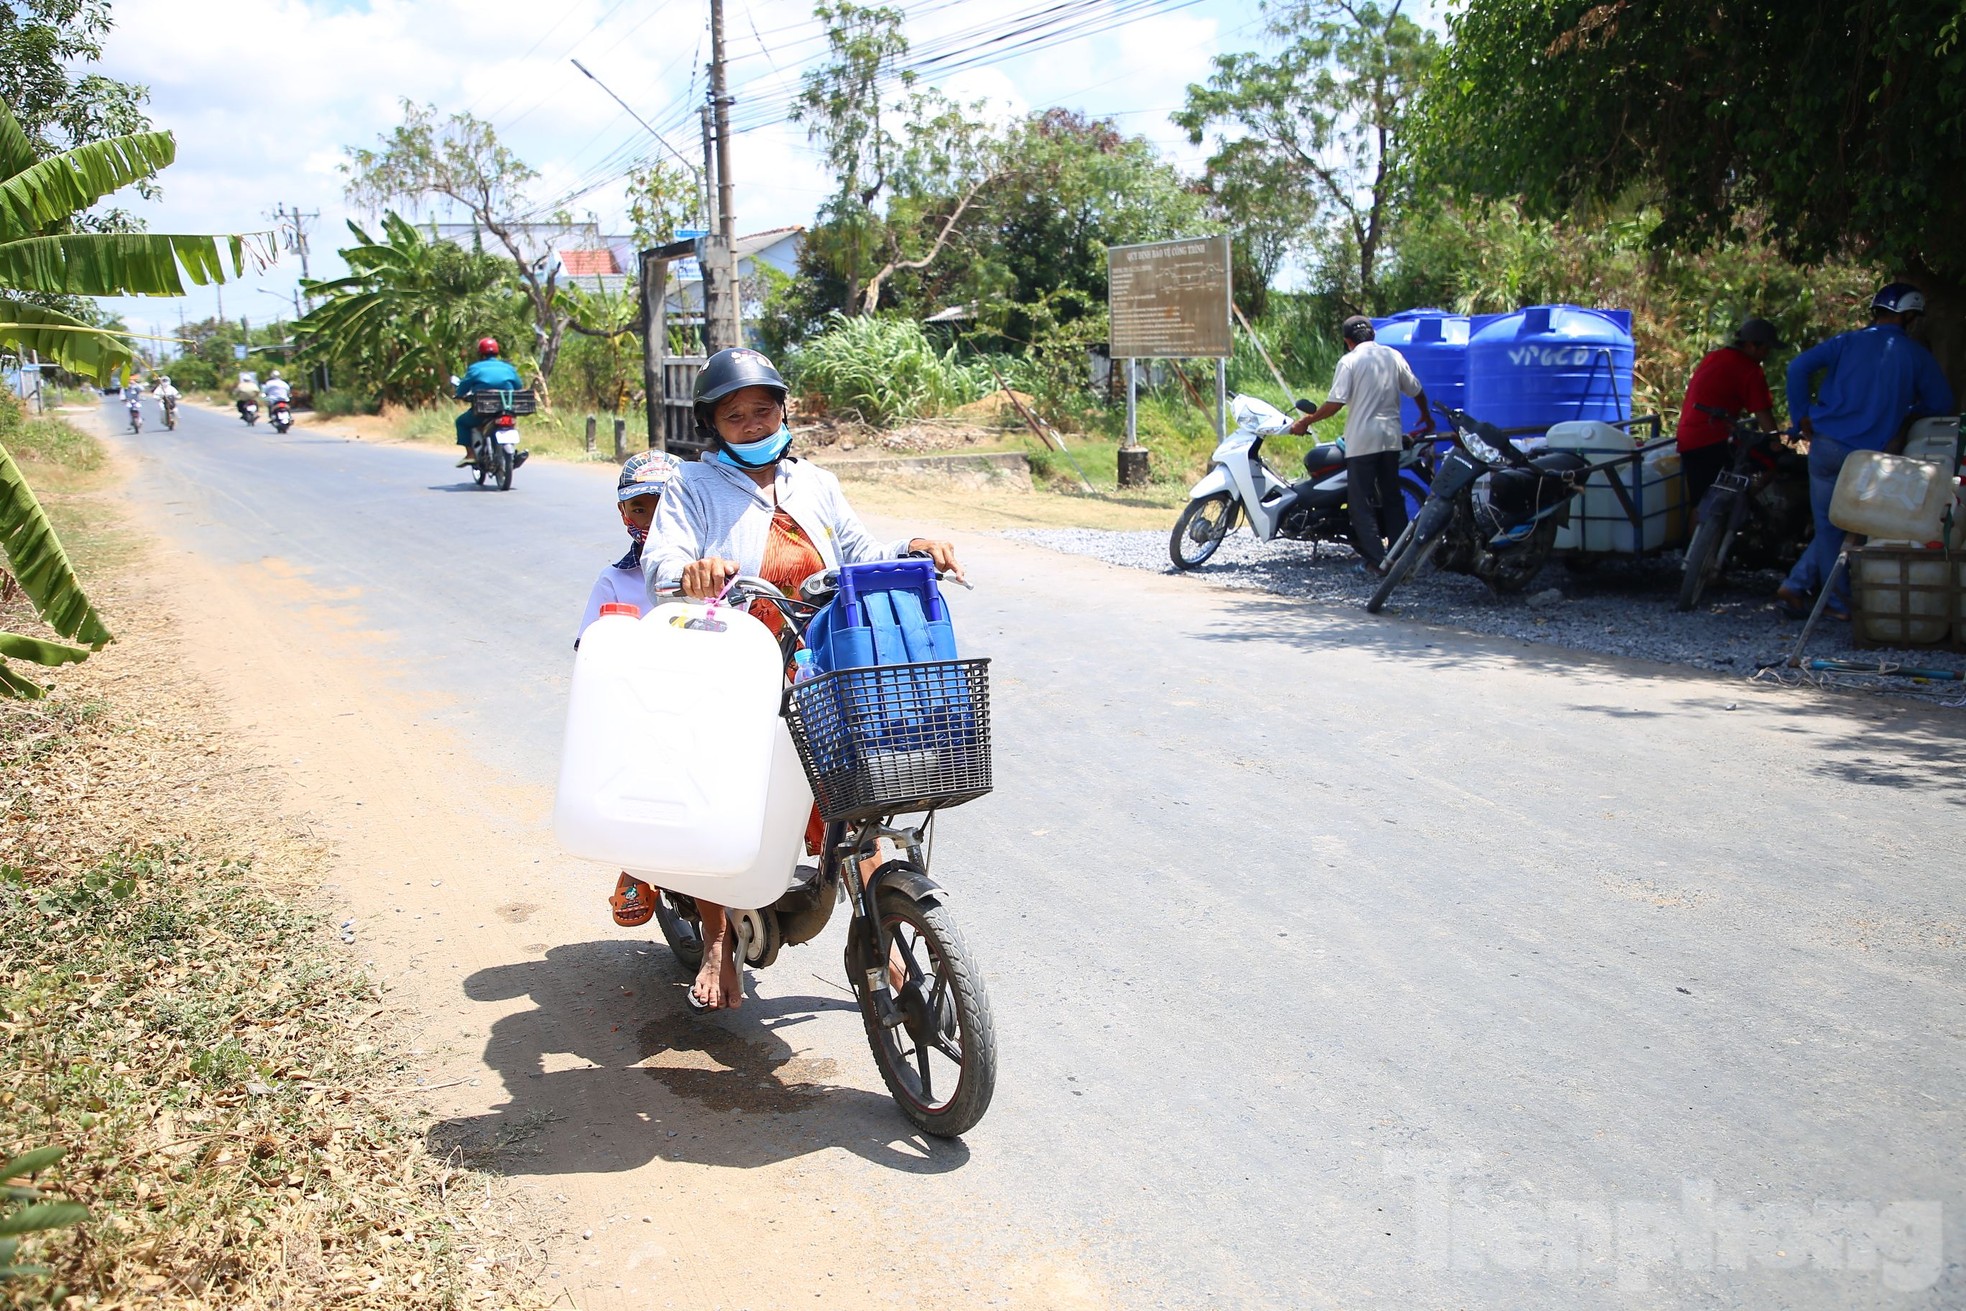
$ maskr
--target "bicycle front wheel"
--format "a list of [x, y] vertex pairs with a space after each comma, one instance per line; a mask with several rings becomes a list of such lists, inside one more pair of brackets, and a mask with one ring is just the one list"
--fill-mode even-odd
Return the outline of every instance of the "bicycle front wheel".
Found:
[[[993, 1096], [996, 1071], [996, 1050], [991, 1012], [981, 975], [950, 913], [934, 900], [920, 901], [894, 888], [880, 893], [877, 910], [891, 944], [887, 977], [901, 1021], [891, 1028], [882, 1022], [868, 985], [866, 949], [849, 953], [850, 966], [870, 1045], [887, 1087], [906, 1116], [926, 1134], [948, 1138], [959, 1136], [981, 1120]], [[862, 923], [855, 926], [856, 939], [864, 942]]]
[[1676, 608], [1682, 612], [1693, 610], [1698, 604], [1705, 588], [1719, 576], [1718, 561], [1722, 539], [1727, 530], [1729, 514], [1713, 512], [1702, 518], [1692, 537], [1684, 557], [1682, 581]]

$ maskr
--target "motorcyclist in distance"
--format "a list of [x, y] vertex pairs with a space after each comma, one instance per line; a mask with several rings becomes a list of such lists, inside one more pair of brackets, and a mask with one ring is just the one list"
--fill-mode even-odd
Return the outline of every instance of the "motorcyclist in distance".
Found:
[[[481, 391], [509, 391], [519, 389], [523, 384], [518, 371], [500, 357], [500, 346], [495, 338], [487, 336], [477, 342], [477, 359], [457, 383], [454, 392], [455, 398], [464, 400]], [[472, 445], [479, 421], [473, 409], [468, 408], [455, 419], [456, 443], [466, 449], [456, 467], [463, 468], [473, 463]], [[522, 451], [515, 461], [515, 466], [524, 460], [526, 454]]]
[[267, 382], [262, 386], [262, 393], [268, 406], [281, 402], [290, 402], [291, 394], [291, 386], [282, 376], [281, 372], [277, 369], [270, 372]]
[[241, 373], [233, 391], [235, 405], [241, 418], [245, 418], [248, 402], [258, 402], [261, 390], [256, 379], [245, 373]]

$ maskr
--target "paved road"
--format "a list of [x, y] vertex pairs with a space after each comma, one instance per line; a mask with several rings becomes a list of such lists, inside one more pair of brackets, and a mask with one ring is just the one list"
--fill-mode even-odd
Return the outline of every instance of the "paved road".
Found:
[[[925, 1287], [943, 1234], [1011, 1259], [1036, 1240], [1080, 1265], [1095, 1304], [1184, 1307], [1955, 1307], [1966, 1303], [1965, 1023], [1961, 1020], [1966, 782], [1958, 713], [1752, 687], [1141, 576], [981, 537], [963, 541], [981, 589], [954, 602], [965, 642], [995, 657], [999, 792], [944, 819], [936, 859], [990, 980], [1004, 1056], [997, 1105], [962, 1146], [906, 1152], [850, 1013], [813, 981], [838, 974], [837, 931], [757, 976], [759, 1007], [728, 1018], [720, 1071], [668, 1083], [665, 1122], [744, 1141], [750, 1160], [647, 1143], [648, 1123], [547, 1130], [545, 1154], [520, 1173], [619, 1176], [625, 1198], [684, 1158], [740, 1189], [747, 1169], [808, 1154], [829, 1184], [892, 1199], [880, 1245], [908, 1252]], [[471, 488], [437, 451], [271, 432], [192, 410], [180, 432], [127, 439], [175, 543], [222, 567], [279, 559], [367, 639], [365, 652], [490, 774], [538, 790], [553, 777], [571, 628], [592, 575], [621, 545], [603, 471], [534, 462], [504, 495]], [[717, 1089], [796, 1054], [839, 1062], [828, 1098], [759, 1105]], [[565, 1037], [607, 1020], [535, 987], [534, 1028], [557, 1031], [606, 1077], [648, 1056], [628, 1039]], [[547, 952], [564, 969], [614, 969], [623, 932], [597, 929], [599, 875], [578, 890], [586, 943]], [[529, 1112], [595, 1113], [589, 1093], [533, 1091]], [[508, 1027], [484, 1053], [524, 1101]]]

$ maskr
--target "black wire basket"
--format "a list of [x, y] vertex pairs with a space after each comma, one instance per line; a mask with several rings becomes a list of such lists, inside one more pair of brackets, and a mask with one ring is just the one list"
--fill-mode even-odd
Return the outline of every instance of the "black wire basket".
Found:
[[823, 674], [787, 688], [784, 713], [820, 811], [826, 821], [849, 821], [950, 807], [992, 791], [987, 658], [877, 666]]

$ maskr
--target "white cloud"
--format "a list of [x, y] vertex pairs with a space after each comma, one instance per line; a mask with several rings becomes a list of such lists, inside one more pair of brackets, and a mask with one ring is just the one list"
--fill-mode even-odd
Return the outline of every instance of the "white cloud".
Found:
[[[312, 269], [317, 278], [341, 271], [332, 254], [350, 214], [341, 196], [343, 147], [370, 144], [399, 121], [402, 97], [434, 104], [442, 114], [466, 108], [496, 125], [502, 140], [542, 174], [532, 191], [543, 202], [600, 179], [608, 184], [569, 205], [618, 226], [625, 208], [616, 174], [628, 157], [659, 149], [605, 92], [567, 62], [578, 57], [687, 155], [700, 153], [700, 135], [690, 96], [701, 97], [706, 5], [700, 0], [559, 0], [369, 0], [118, 0], [102, 71], [152, 87], [152, 117], [177, 135], [179, 161], [162, 176], [162, 201], [131, 204], [157, 231], [220, 232], [266, 229], [276, 203], [319, 212]], [[1250, 6], [1237, 0], [1210, 0], [1201, 6], [950, 76], [944, 89], [967, 100], [982, 97], [1017, 111], [1063, 103], [1096, 115], [1117, 112], [1123, 129], [1148, 136], [1191, 168], [1198, 156], [1165, 119], [1224, 39], [1248, 43]], [[784, 101], [802, 68], [824, 54], [808, 0], [737, 0], [726, 25], [739, 113]], [[739, 225], [746, 230], [808, 221], [831, 187], [799, 124], [779, 123], [746, 132], [735, 141]], [[967, 0], [935, 10], [909, 28], [916, 48], [1032, 8], [1034, 0]], [[277, 267], [222, 292], [228, 314], [289, 315], [298, 262], [288, 254]], [[134, 323], [176, 323], [178, 303], [126, 299], [112, 304]], [[181, 307], [190, 318], [212, 314], [217, 296], [200, 288]]]

